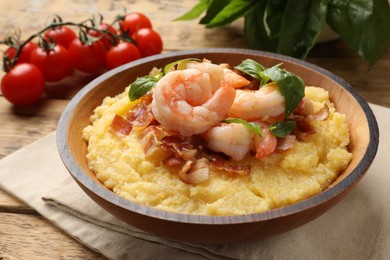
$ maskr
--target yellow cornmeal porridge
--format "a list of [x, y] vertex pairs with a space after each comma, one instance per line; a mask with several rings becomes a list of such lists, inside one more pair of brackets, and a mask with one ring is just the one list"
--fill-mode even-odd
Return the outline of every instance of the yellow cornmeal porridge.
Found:
[[128, 90], [115, 97], [106, 97], [102, 105], [96, 108], [94, 114], [91, 118], [92, 124], [84, 129], [84, 137], [88, 144], [88, 153], [87, 157], [90, 169], [96, 173], [98, 179], [107, 187], [120, 196], [135, 202], [164, 210], [176, 212], [209, 215], [232, 215], [259, 212], [291, 204], [317, 194], [326, 188], [349, 163], [351, 156], [346, 147], [349, 142], [349, 134], [344, 115], [336, 112], [329, 100], [328, 92], [320, 88], [312, 87], [305, 87], [305, 96], [312, 100], [315, 109], [322, 107], [325, 102], [329, 104], [330, 114], [326, 121], [312, 121], [316, 133], [307, 137], [303, 142], [295, 142], [291, 149], [283, 152], [276, 152], [265, 158], [259, 159], [248, 156], [241, 163], [251, 164], [251, 174], [247, 176], [234, 176], [211, 168], [210, 178], [206, 182], [196, 185], [190, 185], [183, 182], [177, 177], [177, 172], [173, 173], [168, 171], [166, 166], [161, 163], [161, 158], [146, 159], [143, 149], [138, 140], [136, 131], [132, 131], [128, 136], [118, 137], [109, 130], [113, 117], [117, 114], [124, 117], [126, 113], [134, 104], [127, 96]]

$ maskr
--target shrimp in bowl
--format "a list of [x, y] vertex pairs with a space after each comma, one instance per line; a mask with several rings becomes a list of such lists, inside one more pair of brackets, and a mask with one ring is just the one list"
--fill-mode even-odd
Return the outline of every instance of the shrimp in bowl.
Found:
[[225, 118], [233, 103], [235, 96], [235, 89], [224, 81], [212, 82], [212, 75], [196, 69], [186, 69], [171, 72], [166, 75], [156, 84], [153, 94], [152, 111], [157, 121], [166, 128], [170, 130], [174, 130], [185, 136], [189, 136], [202, 133]]
[[84, 129], [84, 135], [88, 143], [88, 162], [91, 169], [106, 187], [123, 197], [155, 208], [183, 213], [210, 215], [226, 215], [259, 212], [286, 205], [313, 195], [327, 187], [342, 169], [346, 167], [351, 157], [347, 147], [349, 140], [348, 128], [344, 116], [336, 111], [325, 89], [306, 86], [298, 76], [284, 70], [278, 65], [266, 68], [254, 61], [244, 60], [240, 65], [215, 64], [207, 60], [186, 59], [167, 64], [164, 68], [152, 70], [151, 74], [137, 78], [124, 92], [116, 97], [108, 98], [95, 111], [92, 124]]

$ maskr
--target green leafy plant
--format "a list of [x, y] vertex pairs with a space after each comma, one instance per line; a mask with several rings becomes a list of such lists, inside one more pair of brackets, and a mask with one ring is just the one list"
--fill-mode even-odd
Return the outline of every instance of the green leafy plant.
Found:
[[390, 38], [390, 6], [388, 0], [201, 0], [191, 10], [176, 19], [177, 21], [195, 19], [206, 13], [198, 22], [208, 28], [224, 26], [244, 16], [244, 31], [247, 43], [249, 48], [280, 53], [301, 59], [305, 59], [324, 27], [326, 22], [334, 32], [363, 58], [367, 61], [370, 67], [378, 61], [388, 47]]

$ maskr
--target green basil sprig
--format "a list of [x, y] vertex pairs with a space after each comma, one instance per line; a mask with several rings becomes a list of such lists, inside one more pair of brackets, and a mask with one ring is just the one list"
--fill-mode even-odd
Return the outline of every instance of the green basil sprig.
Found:
[[158, 81], [161, 77], [159, 76], [143, 76], [145, 77], [140, 77], [136, 79], [132, 84], [131, 82], [130, 88], [128, 94], [130, 101], [134, 101], [138, 99], [144, 95], [153, 88]]
[[[275, 137], [280, 138], [284, 138], [294, 129], [296, 125], [296, 121], [280, 121], [282, 122], [277, 122], [270, 125], [268, 127], [270, 131]], [[245, 120], [238, 118], [228, 118], [224, 120], [221, 122], [230, 123], [238, 123], [243, 125], [249, 130], [255, 133], [261, 137], [263, 133], [261, 127], [257, 124], [253, 122], [249, 122]]]
[[249, 122], [245, 120], [238, 118], [228, 118], [226, 119], [221, 122], [230, 123], [238, 123], [244, 125], [246, 128], [255, 133], [261, 137], [262, 135], [262, 130], [260, 126], [252, 122]]
[[298, 76], [290, 72], [280, 68], [281, 64], [278, 64], [270, 68], [266, 68], [262, 65], [255, 61], [251, 59], [246, 59], [239, 65], [235, 67], [237, 69], [259, 80], [261, 86], [273, 80], [277, 85], [280, 92], [285, 98], [285, 118], [287, 118], [295, 109], [301, 101], [304, 96], [304, 92], [305, 86], [304, 81]]
[[260, 86], [264, 85], [265, 84], [269, 81], [269, 77], [266, 76], [263, 72], [266, 68], [262, 65], [255, 61], [251, 59], [247, 59], [242, 62], [242, 63], [235, 67], [237, 69], [243, 72], [260, 81]]
[[195, 61], [200, 61], [200, 59], [194, 58], [185, 58], [187, 59], [183, 59], [176, 61], [170, 63], [165, 66], [163, 71], [163, 75], [165, 75], [170, 71], [172, 67], [177, 66], [178, 69], [180, 69], [185, 66], [188, 62]]
[[277, 67], [271, 67], [262, 72], [278, 85], [280, 93], [285, 97], [285, 119], [292, 114], [292, 113], [299, 104], [304, 96], [304, 92], [305, 86], [304, 81], [298, 76], [290, 72]]
[[244, 16], [244, 33], [249, 48], [275, 52], [299, 58], [304, 59], [312, 48], [327, 22], [331, 29], [339, 35], [343, 41], [358, 53], [361, 57], [367, 61], [370, 67], [386, 52], [390, 39], [390, 6], [388, 0], [318, 0], [314, 1], [284, 0], [200, 0], [200, 2], [185, 14], [175, 20], [189, 20], [196, 19], [205, 12], [205, 15], [198, 22], [208, 28], [224, 26]]
[[270, 132], [276, 137], [281, 138], [285, 138], [295, 127], [296, 126], [296, 122], [294, 121], [284, 121], [280, 122], [277, 122], [270, 125], [269, 128]]
[[134, 82], [130, 84], [130, 88], [128, 94], [130, 101], [134, 101], [138, 99], [144, 95], [154, 87], [159, 80], [169, 72], [172, 67], [176, 66], [180, 67], [184, 64], [191, 61], [199, 61], [199, 59], [193, 58], [185, 58], [187, 59], [183, 59], [167, 64], [164, 68], [162, 72], [156, 75], [152, 76], [148, 75], [149, 76], [138, 77]]

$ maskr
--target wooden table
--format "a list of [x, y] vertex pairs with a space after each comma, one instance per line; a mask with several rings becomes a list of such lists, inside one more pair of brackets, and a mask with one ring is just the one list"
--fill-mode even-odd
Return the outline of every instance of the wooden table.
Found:
[[[215, 29], [206, 29], [195, 21], [185, 22], [173, 22], [172, 19], [185, 12], [197, 2], [197, 0], [186, 1], [166, 0], [112, 1], [64, 0], [54, 1], [18, 0], [18, 1], [0, 1], [0, 39], [4, 38], [13, 26], [20, 29], [24, 38], [37, 31], [56, 14], [61, 15], [63, 19], [78, 22], [99, 12], [104, 16], [107, 21], [112, 21], [117, 14], [123, 13], [123, 6], [129, 11], [136, 11], [143, 12], [151, 18], [155, 29], [161, 34], [164, 42], [164, 52], [187, 49], [210, 47], [229, 47], [246, 48], [242, 28], [242, 21], [238, 21], [227, 27]], [[29, 207], [11, 195], [0, 189], [0, 259], [69, 259], [104, 259], [104, 257], [87, 248], [54, 226]], [[0, 95], [0, 159], [55, 130], [61, 113], [75, 92], [92, 77], [88, 77], [81, 80], [76, 76], [59, 86], [47, 86], [51, 91], [37, 104], [27, 108], [14, 107]], [[383, 57], [372, 69], [368, 70], [367, 64], [352, 51], [339, 39], [331, 42], [319, 44], [313, 49], [309, 56], [308, 61], [327, 69], [349, 82], [370, 102], [385, 106], [390, 108], [390, 47]], [[1, 73], [0, 78], [5, 74]], [[70, 82], [70, 86], [65, 85]]]

